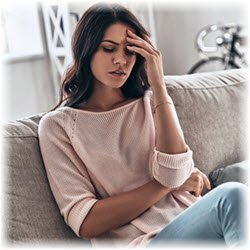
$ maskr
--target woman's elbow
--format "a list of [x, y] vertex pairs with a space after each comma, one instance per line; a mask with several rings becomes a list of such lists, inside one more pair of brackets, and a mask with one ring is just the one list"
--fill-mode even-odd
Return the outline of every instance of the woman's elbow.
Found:
[[94, 237], [91, 232], [90, 227], [89, 227], [83, 222], [81, 226], [79, 234], [81, 238], [85, 240], [89, 240]]

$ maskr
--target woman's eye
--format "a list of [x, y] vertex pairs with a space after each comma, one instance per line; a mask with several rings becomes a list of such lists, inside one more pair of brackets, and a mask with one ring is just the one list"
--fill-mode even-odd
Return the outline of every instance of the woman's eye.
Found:
[[103, 47], [103, 49], [104, 51], [109, 53], [114, 51], [114, 49], [112, 48]]
[[[103, 51], [109, 53], [111, 53], [115, 51], [115, 48], [103, 47], [102, 46]], [[126, 55], [130, 56], [135, 55], [135, 53], [130, 51], [127, 49], [125, 49], [125, 51]]]

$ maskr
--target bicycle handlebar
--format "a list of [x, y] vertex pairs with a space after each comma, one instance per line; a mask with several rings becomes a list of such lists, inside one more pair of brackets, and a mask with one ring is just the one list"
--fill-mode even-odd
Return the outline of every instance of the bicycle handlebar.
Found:
[[196, 46], [198, 51], [208, 53], [215, 52], [218, 50], [218, 46], [205, 46], [204, 43], [204, 39], [208, 34], [217, 30], [221, 30], [225, 32], [229, 30], [234, 28], [238, 32], [240, 31], [241, 27], [235, 23], [228, 23], [226, 24], [215, 24], [207, 26], [200, 31], [199, 32], [196, 39]]

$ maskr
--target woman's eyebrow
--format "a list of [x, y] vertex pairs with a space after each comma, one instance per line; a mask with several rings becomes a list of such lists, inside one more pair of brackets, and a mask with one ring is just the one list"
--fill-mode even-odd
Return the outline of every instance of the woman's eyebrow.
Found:
[[102, 40], [102, 42], [108, 42], [112, 43], [116, 45], [118, 45], [120, 44], [116, 42], [111, 40]]

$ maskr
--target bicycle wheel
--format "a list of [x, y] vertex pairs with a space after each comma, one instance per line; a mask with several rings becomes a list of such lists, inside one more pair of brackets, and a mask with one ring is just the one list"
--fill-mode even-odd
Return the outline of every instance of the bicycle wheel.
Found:
[[188, 74], [198, 73], [205, 72], [219, 71], [228, 69], [239, 68], [235, 63], [229, 62], [229, 64], [226, 69], [224, 58], [220, 57], [209, 57], [208, 59], [204, 59], [199, 61], [189, 70]]

